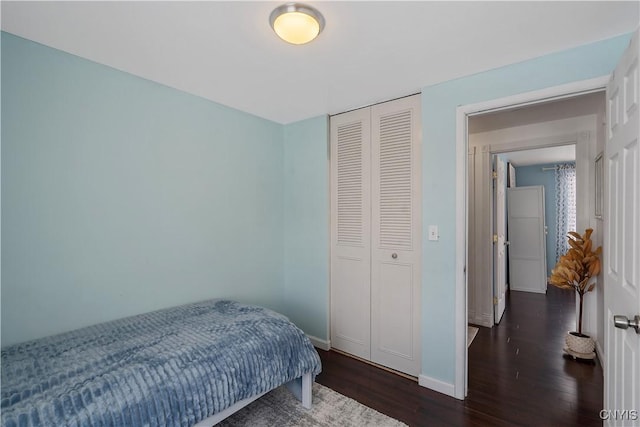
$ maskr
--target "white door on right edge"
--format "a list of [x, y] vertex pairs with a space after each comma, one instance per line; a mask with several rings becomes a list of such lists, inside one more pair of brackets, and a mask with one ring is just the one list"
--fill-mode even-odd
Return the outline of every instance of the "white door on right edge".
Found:
[[640, 166], [639, 143], [640, 127], [638, 67], [639, 54], [638, 31], [636, 31], [629, 46], [615, 70], [607, 89], [607, 139], [605, 145], [605, 165], [604, 264], [605, 357], [606, 361], [604, 415], [606, 426], [640, 426], [640, 339], [639, 330], [632, 327], [622, 328], [614, 326], [614, 316], [619, 315], [640, 323], [640, 298]]
[[547, 281], [545, 223], [544, 192], [544, 186], [526, 186], [526, 187], [507, 188], [507, 211], [508, 219], [507, 223], [509, 239], [509, 285], [511, 290], [545, 293]]

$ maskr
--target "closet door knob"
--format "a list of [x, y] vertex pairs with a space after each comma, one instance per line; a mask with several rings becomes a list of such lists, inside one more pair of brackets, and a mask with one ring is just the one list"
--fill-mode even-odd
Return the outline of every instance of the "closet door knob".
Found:
[[394, 253], [390, 256], [394, 259], [397, 259], [398, 256], [397, 253]]

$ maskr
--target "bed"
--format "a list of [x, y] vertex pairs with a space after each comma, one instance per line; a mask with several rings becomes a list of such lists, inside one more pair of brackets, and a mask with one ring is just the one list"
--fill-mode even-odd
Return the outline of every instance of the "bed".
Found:
[[304, 333], [282, 315], [267, 309], [226, 300], [211, 300], [134, 316], [8, 347], [1, 351], [1, 419], [3, 427], [48, 425], [61, 426], [176, 426], [213, 425], [267, 392], [285, 384], [296, 393], [306, 407], [311, 406], [311, 384], [321, 369], [319, 356]]

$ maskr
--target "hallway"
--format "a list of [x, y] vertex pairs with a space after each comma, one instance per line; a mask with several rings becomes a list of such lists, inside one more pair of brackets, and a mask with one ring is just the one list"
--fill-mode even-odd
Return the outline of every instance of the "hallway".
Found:
[[566, 331], [575, 329], [574, 293], [550, 286], [546, 295], [511, 291], [506, 311], [500, 325], [493, 328], [481, 328], [469, 349], [469, 394], [464, 402], [419, 386], [415, 382], [334, 352], [319, 351], [323, 364], [323, 372], [316, 378], [318, 382], [379, 411], [413, 426], [602, 426], [598, 413], [602, 407], [603, 395], [602, 365], [563, 359], [562, 352]]

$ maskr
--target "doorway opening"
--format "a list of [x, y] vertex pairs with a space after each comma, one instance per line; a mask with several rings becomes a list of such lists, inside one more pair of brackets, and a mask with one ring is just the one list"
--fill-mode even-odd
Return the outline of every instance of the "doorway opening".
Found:
[[[495, 262], [495, 229], [494, 214], [496, 210], [492, 187], [494, 159], [499, 156], [536, 154], [530, 151], [571, 146], [575, 146], [576, 182], [576, 228], [602, 228], [589, 213], [593, 205], [593, 170], [591, 159], [604, 145], [604, 127], [605, 115], [604, 88], [606, 80], [602, 78], [480, 104], [458, 107], [458, 169], [467, 182], [458, 182], [458, 188], [467, 188], [458, 202], [466, 218], [457, 218], [465, 225], [458, 236], [458, 247], [462, 246], [467, 256], [458, 282], [467, 301], [458, 300], [457, 309], [461, 319], [468, 320], [456, 328], [457, 334], [467, 334], [467, 324], [471, 323], [490, 328], [502, 317], [494, 311], [494, 302], [499, 304], [500, 296], [494, 278], [497, 269]], [[456, 397], [465, 398], [467, 389], [467, 349], [463, 347], [464, 340], [457, 341]], [[596, 327], [602, 300], [592, 297], [594, 318], [591, 323]], [[547, 265], [541, 275], [546, 290]], [[557, 164], [558, 159], [552, 159], [548, 163]], [[505, 233], [502, 243], [509, 242]]]
[[499, 324], [507, 305], [508, 291], [541, 293], [546, 295], [548, 278], [559, 256], [567, 251], [566, 233], [576, 229], [576, 144], [567, 145], [499, 153], [492, 153], [492, 163], [494, 174], [491, 196], [492, 219], [494, 238], [493, 269], [493, 321], [495, 325]]
[[469, 147], [468, 236], [469, 247], [468, 260], [468, 318], [470, 323], [485, 327], [491, 327], [499, 322], [505, 308], [505, 292], [509, 289], [528, 292], [546, 293], [547, 279], [558, 257], [566, 251], [564, 242], [566, 233], [577, 229], [577, 206], [580, 205], [580, 225], [588, 224], [590, 215], [584, 205], [589, 205], [589, 188], [585, 177], [590, 175], [589, 153], [595, 149], [599, 123], [604, 116], [605, 106], [603, 92], [597, 92], [565, 99], [547, 102], [531, 106], [469, 117], [468, 134]]

